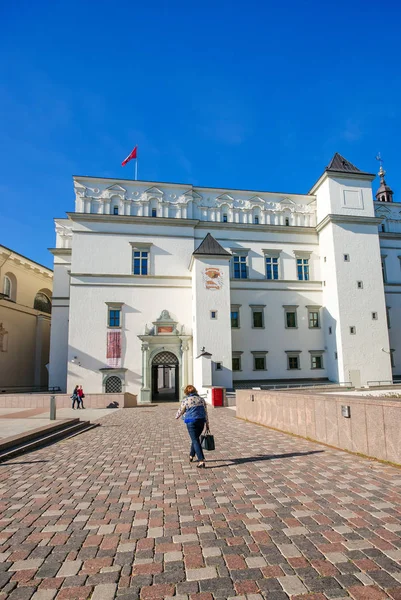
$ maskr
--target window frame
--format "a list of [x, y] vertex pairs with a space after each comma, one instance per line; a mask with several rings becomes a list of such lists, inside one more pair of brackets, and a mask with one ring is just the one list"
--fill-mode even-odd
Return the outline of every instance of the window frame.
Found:
[[119, 206], [117, 205], [113, 205], [113, 213], [112, 213], [115, 217], [115, 215], [119, 215]]
[[[218, 318], [218, 311], [216, 310], [210, 310], [210, 319], [213, 320], [217, 320]], [[213, 316], [213, 312], [214, 314], [216, 316]]]
[[[263, 329], [265, 328], [264, 309], [266, 305], [249, 305], [251, 309], [251, 328], [254, 329]], [[255, 313], [261, 313], [262, 317], [262, 323], [260, 326], [256, 326], [254, 322], [254, 317]]]
[[[308, 313], [308, 328], [313, 330], [317, 329], [321, 329], [321, 316], [320, 309], [321, 311], [321, 306], [313, 305], [308, 305], [310, 306], [306, 306]], [[311, 325], [311, 315], [313, 314], [317, 314], [317, 325]]]
[[[136, 242], [130, 242], [131, 248], [131, 275], [139, 277], [148, 277], [151, 273], [151, 248], [153, 245], [152, 243]], [[135, 267], [134, 260], [139, 258], [140, 264], [140, 273], [135, 273]], [[146, 273], [143, 273], [143, 262], [146, 261]], [[148, 253], [146, 257], [141, 256], [144, 252]], [[135, 257], [135, 253], [140, 253], [140, 257]]]
[[[124, 302], [106, 302], [107, 310], [107, 329], [120, 329], [121, 331], [123, 324], [123, 312], [122, 307], [124, 306]], [[119, 313], [119, 325], [111, 325], [110, 314], [113, 311], [118, 311]]]
[[[301, 370], [300, 357], [302, 351], [285, 351], [287, 358], [287, 370]], [[297, 367], [291, 367], [291, 359], [293, 359], [294, 358], [298, 359], [297, 360]]]
[[[312, 252], [302, 251], [294, 251], [294, 254], [296, 262], [296, 281], [312, 281], [311, 272], [311, 260]], [[298, 264], [298, 261], [301, 261], [301, 264]], [[301, 267], [301, 272], [299, 271]], [[302, 277], [299, 275], [302, 274]]]
[[[265, 279], [269, 281], [277, 281], [282, 279], [281, 272], [281, 265], [280, 256], [281, 250], [273, 249], [263, 249], [262, 251], [264, 255], [265, 275]], [[271, 273], [272, 277], [268, 277], [268, 258], [271, 262], [269, 266], [270, 266]], [[277, 277], [274, 277], [275, 266], [277, 267], [276, 271]], [[276, 259], [276, 263], [272, 262]]]
[[[268, 353], [268, 351], [251, 351], [251, 353], [253, 357], [253, 371], [267, 371], [267, 359], [266, 357]], [[259, 359], [263, 359], [263, 368], [256, 368], [256, 361]]]
[[[325, 370], [323, 357], [324, 351], [325, 350], [309, 350], [311, 361], [311, 367], [310, 365], [311, 370]], [[318, 359], [316, 358], [320, 359], [320, 366], [313, 366], [313, 363], [314, 359]]]
[[[11, 299], [12, 297], [12, 282], [10, 278], [6, 275], [4, 275], [3, 286], [3, 293], [6, 298]], [[8, 287], [9, 289], [9, 293], [6, 292], [6, 288]]]
[[[232, 354], [232, 371], [234, 372], [238, 372], [242, 371], [242, 356], [243, 352], [241, 351], [233, 351]], [[238, 369], [234, 369], [234, 359], [238, 360], [238, 364], [239, 368]]]
[[[297, 309], [300, 305], [283, 305], [284, 312], [285, 328], [286, 329], [297, 329], [298, 327]], [[288, 324], [287, 315], [291, 313], [295, 313], [295, 325], [293, 326], [289, 326]]]
[[[232, 279], [238, 280], [242, 280], [249, 279], [248, 250], [244, 251], [240, 251], [237, 249], [231, 250], [232, 252], [232, 260], [231, 258], [232, 266], [231, 275]], [[236, 265], [238, 265], [238, 276], [236, 276]], [[245, 273], [245, 276], [242, 274]], [[242, 268], [245, 267], [245, 269]]]
[[[240, 311], [241, 305], [232, 304], [230, 308], [230, 319], [231, 329], [240, 329], [241, 325]], [[235, 312], [238, 314], [237, 319], [237, 325], [233, 327], [233, 320], [232, 313]]]

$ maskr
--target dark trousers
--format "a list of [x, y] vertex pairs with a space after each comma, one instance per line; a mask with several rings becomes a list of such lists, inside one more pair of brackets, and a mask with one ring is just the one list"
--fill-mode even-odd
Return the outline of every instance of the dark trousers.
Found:
[[199, 461], [204, 461], [204, 456], [203, 451], [200, 442], [200, 435], [202, 434], [205, 424], [205, 419], [199, 419], [191, 423], [186, 424], [191, 441], [190, 456], [193, 457], [196, 455]]
[[72, 404], [72, 408], [76, 407], [75, 406], [75, 403], [77, 403], [77, 408], [79, 408], [79, 397], [74, 397], [73, 395], [72, 401], [73, 399]]

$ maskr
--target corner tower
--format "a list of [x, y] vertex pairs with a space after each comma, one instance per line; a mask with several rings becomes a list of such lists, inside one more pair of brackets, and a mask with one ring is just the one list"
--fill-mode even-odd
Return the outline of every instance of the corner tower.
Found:
[[341, 382], [350, 382], [357, 387], [367, 385], [368, 381], [392, 381], [383, 279], [382, 274], [378, 229], [380, 220], [375, 218], [371, 183], [375, 176], [360, 170], [337, 152], [311, 191], [317, 197], [317, 231], [319, 236], [324, 314], [324, 329], [328, 375], [331, 380]]

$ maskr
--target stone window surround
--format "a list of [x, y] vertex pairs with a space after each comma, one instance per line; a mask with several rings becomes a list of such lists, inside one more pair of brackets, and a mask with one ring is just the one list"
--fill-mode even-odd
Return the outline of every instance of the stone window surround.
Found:
[[[277, 258], [278, 260], [278, 280], [282, 280], [282, 262], [280, 259], [280, 255], [282, 251], [281, 249], [268, 249], [262, 248], [262, 252], [264, 256], [265, 270], [265, 276], [267, 280], [267, 271], [266, 258]], [[273, 278], [272, 281], [276, 281]]]
[[[264, 351], [258, 350], [260, 351], [250, 351], [253, 356], [253, 371], [267, 371], [266, 356], [268, 353], [268, 351]], [[263, 358], [265, 362], [264, 365], [264, 369], [256, 369], [255, 364], [255, 359], [257, 358]]]
[[[321, 316], [320, 311], [322, 307], [318, 305], [307, 305], [306, 308], [308, 312], [308, 328], [311, 329], [321, 329]], [[313, 313], [318, 313], [318, 325], [315, 327], [311, 327], [310, 322], [310, 314]]]
[[[297, 309], [300, 305], [283, 305], [284, 310], [285, 324], [285, 328], [288, 329], [297, 329], [298, 327], [297, 313]], [[295, 313], [295, 327], [289, 327], [287, 324], [287, 313]]]
[[[300, 359], [301, 350], [295, 350], [290, 351], [285, 351], [285, 352], [287, 356], [287, 370], [301, 370]], [[296, 357], [298, 358], [298, 365], [297, 369], [294, 368], [290, 368], [290, 363], [288, 359]]]
[[[110, 329], [122, 329], [123, 323], [123, 313], [122, 308], [125, 304], [122, 302], [105, 302], [105, 303], [107, 307], [107, 328]], [[110, 310], [120, 310], [120, 325], [118, 326], [112, 326], [109, 324], [109, 320]]]
[[238, 312], [238, 326], [236, 327], [232, 327], [232, 324], [231, 327], [233, 329], [240, 329], [241, 326], [240, 309], [242, 305], [240, 304], [232, 304], [230, 307], [230, 318], [232, 312]]
[[[249, 279], [249, 256], [250, 248], [236, 247], [232, 248], [229, 248], [230, 252], [232, 253], [232, 257], [231, 261], [232, 265], [231, 272], [231, 278], [237, 280], [245, 279]], [[246, 278], [235, 278], [234, 275], [234, 258], [235, 256], [244, 257], [245, 255], [246, 259]]]
[[152, 273], [151, 264], [151, 249], [154, 243], [150, 242], [129, 242], [132, 249], [131, 256], [130, 273], [133, 274], [133, 255], [134, 251], [148, 251], [147, 270], [147, 275], [136, 275], [139, 277], [144, 277], [148, 276]]
[[[263, 329], [265, 328], [264, 309], [266, 305], [262, 304], [250, 304], [251, 312], [251, 325], [252, 329]], [[255, 312], [261, 312], [262, 314], [262, 326], [257, 328], [254, 324], [254, 318], [253, 316]]]
[[[323, 350], [309, 350], [309, 352], [311, 356], [311, 369], [314, 370], [321, 370], [325, 368], [324, 366], [323, 355], [325, 351]], [[317, 356], [321, 358], [321, 367], [313, 367], [312, 365], [313, 357], [317, 357]]]
[[101, 368], [100, 371], [102, 374], [102, 393], [106, 393], [106, 382], [109, 377], [114, 376], [118, 377], [121, 381], [122, 389], [121, 393], [125, 393], [125, 384], [126, 386], [125, 378], [125, 374], [128, 368]]
[[[232, 351], [232, 359], [236, 358], [239, 359], [239, 369], [234, 372], [237, 372], [242, 371], [242, 357], [243, 351]], [[233, 368], [233, 373], [234, 371], [234, 369]]]

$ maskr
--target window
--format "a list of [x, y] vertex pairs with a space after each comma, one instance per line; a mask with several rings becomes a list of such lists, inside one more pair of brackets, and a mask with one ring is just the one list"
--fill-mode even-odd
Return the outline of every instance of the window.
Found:
[[279, 278], [279, 258], [277, 257], [270, 256], [266, 256], [265, 260], [266, 264], [266, 278], [269, 280], [278, 280]]
[[298, 280], [309, 280], [309, 259], [305, 258], [297, 258], [297, 274]]
[[240, 326], [240, 311], [239, 313], [240, 306], [238, 305], [235, 305], [231, 306], [231, 327], [234, 328], [239, 328]]
[[361, 281], [357, 281], [357, 285], [358, 289], [363, 289], [363, 282]]
[[220, 362], [216, 362], [215, 365], [215, 370], [218, 371], [222, 370], [222, 363]]
[[344, 260], [345, 262], [349, 262], [350, 260], [349, 254], [344, 254]]
[[264, 305], [258, 306], [260, 305], [251, 305], [252, 317], [252, 328], [264, 328]]
[[326, 257], [324, 257], [324, 261], [326, 264]]
[[289, 218], [285, 218], [285, 226], [289, 226], [290, 225], [289, 220]]
[[253, 359], [253, 370], [256, 371], [263, 371], [267, 370], [266, 367], [266, 357], [267, 351], [252, 351]]
[[223, 214], [223, 223], [227, 223], [227, 214]]
[[356, 334], [356, 327], [354, 326], [350, 326], [350, 334], [354, 334], [352, 335]]
[[394, 349], [390, 349], [390, 353], [391, 367], [394, 368], [395, 368], [394, 355], [394, 351], [395, 351]]
[[136, 248], [134, 247], [132, 251], [132, 273], [135, 275], [149, 275], [149, 249]]
[[119, 213], [119, 208], [116, 204], [113, 208], [113, 213], [114, 215], [118, 215]]
[[154, 207], [151, 211], [151, 217], [157, 217], [157, 209], [155, 208]]
[[332, 328], [331, 325], [328, 329], [330, 336], [332, 333]]
[[323, 363], [323, 353], [322, 351], [316, 352], [318, 351], [310, 351], [311, 357], [311, 369], [322, 369], [324, 368]]
[[242, 352], [233, 352], [232, 357], [232, 370], [235, 371], [241, 371], [241, 356]]
[[122, 382], [120, 377], [116, 376], [110, 376], [106, 378], [105, 387], [105, 393], [121, 393], [122, 391]]
[[382, 273], [383, 281], [384, 282], [386, 283], [387, 279], [386, 272], [386, 266], [385, 262], [386, 256], [384, 255], [382, 255], [381, 260]]
[[385, 225], [383, 222], [381, 225], [381, 232], [385, 232]]
[[259, 216], [256, 215], [254, 218], [254, 222], [255, 224], [259, 224]]
[[34, 302], [34, 309], [49, 314], [51, 314], [51, 302], [47, 295], [42, 292], [38, 292], [35, 297]]
[[12, 288], [11, 279], [7, 276], [4, 277], [3, 291], [4, 295], [9, 298], [11, 298], [12, 290]]
[[376, 312], [372, 312], [372, 320], [377, 320], [378, 318], [378, 313]]
[[390, 314], [390, 307], [386, 307], [386, 311], [387, 325], [388, 329], [392, 328], [391, 327]]
[[338, 360], [338, 353], [336, 352], [334, 352], [334, 356], [335, 360]]
[[297, 306], [284, 306], [285, 316], [285, 328], [297, 328]]
[[300, 368], [300, 352], [302, 351], [286, 351], [287, 357], [287, 369], [290, 370], [299, 370]]
[[320, 328], [320, 313], [319, 311], [320, 307], [316, 306], [309, 306], [307, 307], [308, 311], [308, 320], [309, 328], [311, 329]]
[[210, 312], [210, 317], [212, 320], [216, 320], [217, 318], [217, 311], [213, 310], [211, 311]]
[[248, 275], [247, 266], [247, 255], [233, 255], [233, 277], [236, 279], [247, 279]]
[[115, 327], [119, 328], [120, 326], [120, 321], [121, 311], [118, 309], [113, 309], [109, 308], [109, 313], [108, 326], [111, 327]]

